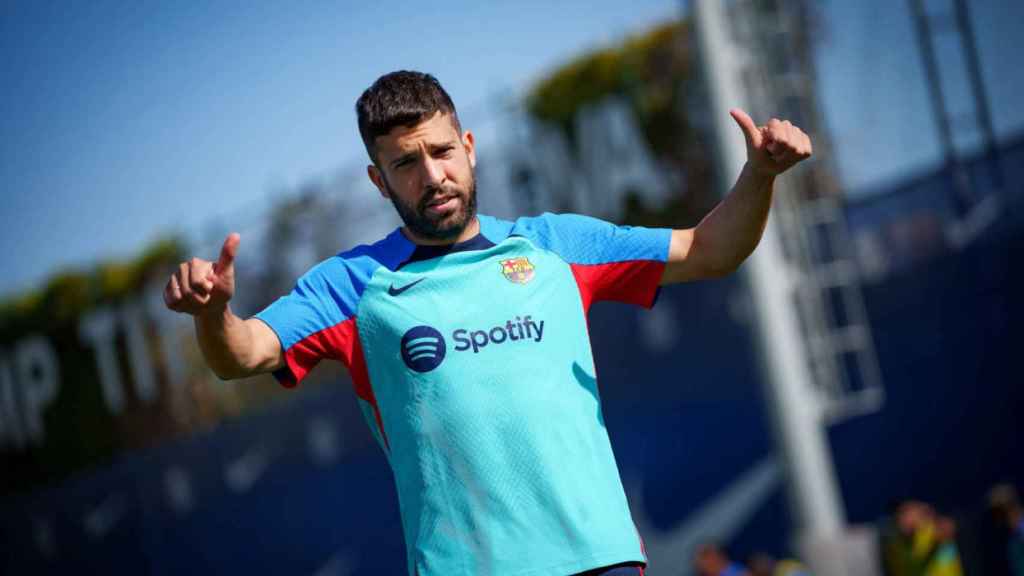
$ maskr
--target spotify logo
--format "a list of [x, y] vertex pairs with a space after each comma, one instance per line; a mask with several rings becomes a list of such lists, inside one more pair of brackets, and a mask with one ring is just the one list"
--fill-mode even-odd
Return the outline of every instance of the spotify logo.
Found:
[[440, 332], [430, 326], [422, 325], [408, 330], [403, 337], [401, 343], [401, 355], [406, 365], [412, 370], [423, 373], [433, 370], [439, 366], [446, 356], [446, 346], [444, 338]]

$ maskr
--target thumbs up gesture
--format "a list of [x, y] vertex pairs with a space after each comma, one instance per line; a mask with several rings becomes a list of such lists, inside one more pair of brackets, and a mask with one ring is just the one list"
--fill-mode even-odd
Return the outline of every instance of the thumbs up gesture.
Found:
[[773, 118], [764, 126], [757, 126], [751, 118], [742, 109], [731, 109], [730, 114], [742, 131], [746, 141], [748, 164], [759, 174], [770, 176], [778, 175], [812, 154], [812, 147], [809, 137], [799, 128], [788, 121], [783, 121]]
[[180, 264], [177, 271], [171, 276], [165, 288], [164, 295], [165, 304], [172, 310], [197, 316], [210, 312], [222, 311], [234, 294], [234, 260], [241, 237], [236, 233], [232, 233], [226, 238], [217, 261], [213, 262], [195, 258]]

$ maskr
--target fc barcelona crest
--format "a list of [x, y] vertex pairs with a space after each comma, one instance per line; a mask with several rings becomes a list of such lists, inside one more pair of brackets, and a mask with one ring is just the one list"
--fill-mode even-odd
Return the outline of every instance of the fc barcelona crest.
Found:
[[525, 284], [532, 280], [534, 276], [534, 267], [527, 257], [519, 257], [500, 261], [503, 275], [511, 282], [521, 284]]

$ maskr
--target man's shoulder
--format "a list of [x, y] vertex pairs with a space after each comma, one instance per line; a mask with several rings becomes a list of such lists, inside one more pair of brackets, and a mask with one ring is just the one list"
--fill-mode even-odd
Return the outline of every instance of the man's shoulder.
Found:
[[604, 226], [610, 225], [610, 223], [594, 217], [575, 213], [563, 212], [544, 212], [538, 215], [518, 217], [513, 226], [513, 233], [522, 230], [559, 230], [566, 229], [570, 230], [581, 227]]
[[361, 244], [337, 254], [333, 259], [340, 265], [359, 267], [374, 267], [384, 266], [392, 269], [410, 255], [415, 248], [415, 244], [407, 239], [397, 227], [396, 229], [383, 238], [371, 244]]
[[416, 245], [409, 241], [397, 229], [385, 237], [371, 244], [361, 244], [323, 260], [308, 270], [300, 279], [300, 284], [306, 284], [311, 287], [344, 286], [362, 287], [379, 268], [384, 267], [393, 270], [411, 254]]
[[498, 244], [507, 238], [514, 227], [515, 223], [511, 221], [483, 214], [478, 214], [477, 218], [480, 225], [480, 234], [494, 244]]
[[593, 217], [572, 213], [563, 213], [545, 212], [535, 216], [520, 217], [515, 222], [510, 231], [510, 235], [526, 237], [546, 249], [551, 249], [560, 247], [566, 239], [591, 236], [594, 231], [602, 231], [607, 227], [613, 227], [610, 223]]
[[594, 217], [572, 213], [555, 213], [547, 212], [537, 216], [518, 219], [510, 234], [526, 237], [542, 248], [554, 252], [572, 264], [599, 264], [619, 262], [627, 260], [666, 260], [672, 230], [665, 228], [650, 228], [620, 225]]

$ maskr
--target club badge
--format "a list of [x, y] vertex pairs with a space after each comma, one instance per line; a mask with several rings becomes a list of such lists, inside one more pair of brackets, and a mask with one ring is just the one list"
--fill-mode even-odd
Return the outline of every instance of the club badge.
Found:
[[534, 276], [534, 267], [527, 257], [518, 257], [513, 259], [502, 260], [500, 263], [503, 275], [511, 282], [521, 284], [525, 284], [532, 280]]

